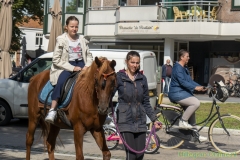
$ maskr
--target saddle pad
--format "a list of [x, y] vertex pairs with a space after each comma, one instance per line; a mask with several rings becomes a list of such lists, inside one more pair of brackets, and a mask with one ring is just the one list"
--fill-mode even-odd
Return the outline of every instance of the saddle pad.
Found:
[[[52, 101], [51, 97], [53, 88], [54, 88], [50, 82], [51, 81], [48, 81], [41, 91], [38, 98], [40, 102], [44, 104], [46, 99], [49, 92], [51, 91], [51, 93], [50, 93], [47, 101], [47, 105], [51, 106], [51, 101]], [[74, 82], [71, 87], [70, 90], [67, 95], [66, 99], [60, 104], [58, 106], [59, 110], [61, 108], [65, 108], [70, 102], [72, 96], [73, 88], [75, 84], [75, 82]]]

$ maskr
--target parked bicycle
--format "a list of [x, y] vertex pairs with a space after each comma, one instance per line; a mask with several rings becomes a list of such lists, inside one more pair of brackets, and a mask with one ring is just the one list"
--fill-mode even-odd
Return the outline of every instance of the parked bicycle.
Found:
[[[203, 121], [196, 125], [203, 124], [197, 131], [191, 129], [185, 130], [177, 128], [180, 119], [184, 111], [180, 107], [169, 105], [161, 104], [162, 100], [162, 94], [159, 95], [159, 99], [157, 107], [159, 110], [159, 120], [161, 120], [163, 125], [162, 129], [160, 129], [158, 135], [160, 138], [160, 147], [165, 148], [171, 149], [172, 148], [176, 148], [183, 144], [184, 140], [189, 141], [195, 142], [199, 142], [199, 132], [212, 120], [213, 120], [208, 130], [208, 137], [214, 148], [218, 150], [219, 152], [227, 154], [235, 154], [240, 153], [240, 144], [239, 140], [240, 136], [240, 118], [236, 116], [229, 114], [220, 115], [220, 106], [217, 104], [216, 99], [222, 102], [226, 101], [228, 97], [228, 92], [226, 88], [220, 85], [214, 81], [215, 87], [210, 87], [209, 93], [209, 97], [212, 97], [212, 106], [209, 114], [207, 118]], [[217, 112], [213, 113], [213, 109], [215, 107], [216, 111]]]
[[[116, 132], [116, 127], [115, 127], [112, 115], [112, 113], [110, 112], [107, 117], [103, 126], [106, 142], [109, 150], [111, 150], [115, 149], [118, 145], [123, 143], [117, 131]], [[147, 127], [151, 126], [146, 133], [146, 143], [147, 147], [145, 151], [146, 154], [152, 154], [158, 151], [158, 150], [160, 146], [156, 144], [158, 144], [160, 143], [160, 139], [159, 139], [158, 135], [156, 135], [157, 143], [154, 136], [155, 135], [150, 135], [153, 123], [152, 122], [147, 124]], [[149, 144], [148, 142], [149, 140]]]
[[[225, 74], [229, 74], [229, 80], [227, 80], [227, 83], [226, 81], [225, 85], [228, 90], [230, 95], [240, 97], [240, 75], [235, 72], [237, 71], [232, 71], [236, 73], [232, 73], [228, 72]], [[235, 80], [234, 78], [233, 80], [232, 76], [236, 76]]]

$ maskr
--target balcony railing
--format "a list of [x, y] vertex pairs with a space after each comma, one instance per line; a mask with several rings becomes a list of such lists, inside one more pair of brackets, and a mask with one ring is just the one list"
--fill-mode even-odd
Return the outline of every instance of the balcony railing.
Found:
[[186, 2], [182, 1], [177, 2], [161, 2], [157, 5], [137, 6], [116, 6], [94, 7], [88, 8], [87, 13], [87, 19], [86, 24], [100, 24], [98, 23], [106, 24], [110, 24], [122, 22], [138, 22], [143, 21], [160, 22], [158, 21], [165, 22], [173, 21], [176, 22], [189, 22], [189, 21], [193, 22], [198, 21], [213, 22], [218, 21], [217, 15], [221, 6], [219, 2], [215, 1], [188, 1]]

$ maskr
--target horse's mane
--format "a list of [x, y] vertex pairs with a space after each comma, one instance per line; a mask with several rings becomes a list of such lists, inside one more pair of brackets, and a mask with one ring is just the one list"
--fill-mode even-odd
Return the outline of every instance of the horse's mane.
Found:
[[[110, 62], [104, 57], [100, 57], [99, 60], [103, 63], [97, 72], [98, 67], [95, 61], [86, 69], [88, 70], [83, 71], [80, 74], [77, 79], [75, 89], [80, 90], [84, 93], [91, 94], [92, 96], [95, 88], [94, 86], [95, 82], [95, 78], [99, 79], [102, 73], [105, 73], [103, 72], [107, 71], [108, 67], [110, 67], [109, 64]], [[95, 77], [95, 75], [98, 71], [99, 72], [98, 77]]]

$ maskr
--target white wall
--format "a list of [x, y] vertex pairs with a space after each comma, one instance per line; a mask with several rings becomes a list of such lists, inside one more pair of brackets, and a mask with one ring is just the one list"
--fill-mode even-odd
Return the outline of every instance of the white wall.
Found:
[[[25, 34], [21, 36], [25, 36], [26, 40], [26, 50], [35, 50], [39, 48], [39, 45], [36, 45], [36, 33], [39, 33], [44, 34], [43, 33], [43, 29], [31, 28], [18, 27], [20, 28], [20, 30]], [[48, 46], [47, 47], [48, 43], [48, 38], [47, 40], [43, 34], [43, 36], [43, 43], [41, 47], [42, 49], [46, 51]]]

